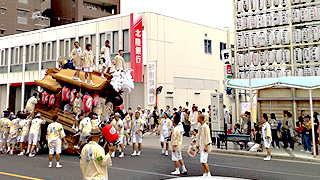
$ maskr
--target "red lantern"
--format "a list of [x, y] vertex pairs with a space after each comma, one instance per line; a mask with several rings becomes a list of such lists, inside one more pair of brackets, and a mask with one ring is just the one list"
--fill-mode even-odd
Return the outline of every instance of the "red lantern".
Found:
[[93, 101], [93, 105], [96, 106], [97, 106], [99, 98], [99, 95], [95, 94], [97, 95], [94, 95]]
[[66, 87], [65, 86], [62, 90], [62, 99], [63, 101], [67, 101], [70, 100], [70, 89]]
[[83, 105], [84, 111], [91, 111], [92, 107], [93, 99], [91, 95], [85, 95], [83, 98]]
[[54, 106], [55, 102], [55, 96], [53, 93], [51, 96], [50, 94], [48, 106]]
[[70, 99], [70, 104], [72, 105], [73, 104], [76, 97], [76, 91], [74, 88], [71, 92]]
[[42, 104], [47, 104], [49, 100], [49, 95], [46, 91], [42, 93]]
[[109, 124], [105, 126], [104, 126], [101, 131], [102, 133], [102, 134], [106, 140], [110, 143], [111, 143], [115, 142], [118, 138], [118, 134], [115, 128], [110, 124]]

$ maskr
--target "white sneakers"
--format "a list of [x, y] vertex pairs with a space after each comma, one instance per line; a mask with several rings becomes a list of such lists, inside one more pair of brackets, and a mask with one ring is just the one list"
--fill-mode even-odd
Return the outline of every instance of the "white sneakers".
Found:
[[[58, 161], [56, 167], [57, 168], [62, 168], [62, 166]], [[52, 161], [49, 161], [49, 163], [48, 168], [52, 168]]]
[[58, 161], [56, 167], [57, 168], [62, 168], [62, 166]]
[[141, 154], [140, 150], [137, 154], [136, 151], [135, 151], [130, 155], [133, 156], [140, 156]]
[[288, 146], [287, 150], [292, 151], [293, 149], [289, 147]]
[[114, 158], [115, 156], [115, 152], [112, 152], [111, 157]]
[[90, 85], [95, 86], [95, 85], [91, 79], [90, 84]]
[[30, 152], [29, 157], [34, 157], [36, 155], [32, 153], [31, 154]]
[[78, 83], [79, 82], [84, 82], [79, 78], [77, 78]]
[[121, 153], [119, 156], [119, 158], [123, 158], [124, 157], [124, 153]]
[[10, 156], [13, 156], [13, 150], [10, 151]]
[[211, 177], [211, 173], [209, 171], [208, 173], [204, 173], [203, 176], [204, 177]]
[[275, 149], [279, 149], [278, 145], [277, 147], [276, 145]]
[[165, 149], [162, 149], [162, 154], [165, 154]]
[[16, 156], [23, 156], [24, 154], [25, 153], [21, 152]]
[[299, 151], [304, 152], [307, 151], [303, 149]]
[[171, 175], [180, 175], [180, 172], [178, 168], [177, 170], [176, 170], [172, 172], [171, 171]]
[[269, 156], [266, 157], [262, 160], [266, 161], [270, 161], [271, 159], [271, 157]]
[[104, 74], [102, 72], [101, 74], [101, 78], [105, 78]]
[[75, 150], [76, 149], [80, 149], [80, 146], [76, 145], [74, 145]]
[[168, 151], [165, 151], [165, 156], [168, 156]]
[[304, 152], [308, 153], [312, 153], [308, 150]]

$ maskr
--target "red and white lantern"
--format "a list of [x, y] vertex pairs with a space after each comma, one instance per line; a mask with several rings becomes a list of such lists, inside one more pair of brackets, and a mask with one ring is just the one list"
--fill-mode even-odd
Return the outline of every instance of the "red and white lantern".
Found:
[[50, 94], [48, 106], [54, 106], [55, 102], [55, 96], [53, 93], [51, 96]]
[[46, 91], [42, 93], [42, 104], [47, 104], [49, 100], [49, 95]]
[[76, 91], [77, 90], [73, 89], [70, 94], [70, 104], [72, 105], [73, 104], [76, 97]]
[[93, 102], [93, 106], [97, 106], [98, 105], [99, 95], [95, 94], [97, 95], [94, 95]]
[[62, 99], [63, 101], [67, 101], [70, 100], [70, 93], [71, 93], [69, 88], [65, 87], [62, 89]]
[[93, 99], [91, 95], [85, 95], [83, 98], [83, 107], [84, 111], [91, 111], [93, 102]]

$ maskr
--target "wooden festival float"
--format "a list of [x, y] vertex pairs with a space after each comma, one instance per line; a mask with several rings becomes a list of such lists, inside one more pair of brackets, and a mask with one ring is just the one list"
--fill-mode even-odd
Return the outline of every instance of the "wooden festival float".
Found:
[[[72, 127], [76, 117], [75, 113], [64, 111], [64, 106], [67, 104], [73, 105], [70, 101], [73, 101], [75, 97], [74, 91], [81, 92], [82, 98], [81, 107], [82, 111], [89, 113], [91, 112], [100, 115], [100, 119], [106, 119], [107, 113], [113, 112], [113, 106], [120, 106], [123, 101], [121, 95], [123, 91], [121, 89], [119, 92], [115, 91], [113, 87], [110, 83], [113, 77], [111, 74], [104, 74], [105, 78], [101, 78], [101, 73], [97, 71], [93, 71], [92, 79], [95, 84], [94, 87], [88, 83], [80, 82], [72, 78], [76, 70], [68, 69], [47, 68], [45, 76], [42, 80], [35, 80], [36, 84], [42, 88], [39, 94], [40, 99], [35, 109], [34, 113], [41, 113], [42, 117], [50, 124], [54, 115], [58, 115], [58, 122], [62, 124], [64, 128], [68, 145], [67, 153], [73, 154], [80, 151], [74, 148], [74, 146], [78, 141], [76, 137], [72, 136], [77, 132]], [[81, 70], [80, 75], [81, 80], [85, 81], [85, 73]], [[46, 132], [42, 131], [42, 140], [45, 139]], [[91, 97], [91, 100], [85, 100], [85, 96]], [[92, 108], [84, 110], [86, 105]]]

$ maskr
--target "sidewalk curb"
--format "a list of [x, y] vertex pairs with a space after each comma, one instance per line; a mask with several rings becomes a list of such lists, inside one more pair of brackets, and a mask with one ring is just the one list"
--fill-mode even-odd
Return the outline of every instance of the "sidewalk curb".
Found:
[[[214, 149], [210, 152], [221, 153], [228, 154], [243, 155], [250, 156], [265, 157], [265, 154], [253, 152], [239, 152], [235, 151], [219, 150]], [[271, 154], [272, 158], [278, 159], [291, 160], [300, 161], [311, 162], [320, 163], [320, 159], [318, 159], [314, 158], [314, 159], [298, 157], [289, 157], [278, 155], [272, 155], [272, 151]]]

